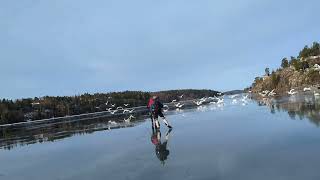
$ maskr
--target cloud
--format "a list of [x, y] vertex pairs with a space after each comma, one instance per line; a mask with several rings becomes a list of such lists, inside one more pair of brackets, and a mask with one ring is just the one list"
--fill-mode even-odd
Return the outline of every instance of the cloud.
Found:
[[[155, 90], [181, 88], [201, 88], [238, 89], [248, 85], [255, 76], [259, 75], [267, 65], [273, 68], [278, 66], [282, 56], [296, 55], [301, 47], [318, 39], [319, 25], [315, 23], [318, 2], [307, 3], [300, 1], [256, 1], [252, 0], [240, 1], [179, 1], [181, 0], [156, 2], [148, 1], [108, 1], [96, 0], [91, 2], [83, 1], [24, 1], [17, 3], [6, 0], [0, 2], [0, 50], [0, 67], [7, 67], [0, 71], [0, 82], [6, 82], [6, 89], [0, 90], [0, 96], [14, 98], [24, 96], [34, 96], [45, 94], [53, 95], [64, 94], [70, 95], [75, 93], [88, 92], [122, 90]], [[251, 73], [243, 73], [243, 69], [249, 69]]]

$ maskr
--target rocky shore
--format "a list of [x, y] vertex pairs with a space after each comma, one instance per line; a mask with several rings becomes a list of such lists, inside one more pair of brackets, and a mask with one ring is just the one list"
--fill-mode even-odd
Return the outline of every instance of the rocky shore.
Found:
[[254, 93], [259, 94], [263, 93], [267, 95], [269, 94], [266, 92], [273, 92], [272, 96], [273, 95], [282, 95], [287, 94], [290, 90], [294, 89], [294, 91], [311, 91], [317, 93], [320, 89], [320, 48], [318, 43], [314, 43], [312, 47], [306, 47], [300, 52], [298, 57], [291, 57], [290, 61], [285, 58], [283, 59], [281, 64], [281, 68], [275, 70], [270, 73], [268, 68], [266, 68], [264, 76], [260, 77], [256, 77], [252, 85], [248, 90]]

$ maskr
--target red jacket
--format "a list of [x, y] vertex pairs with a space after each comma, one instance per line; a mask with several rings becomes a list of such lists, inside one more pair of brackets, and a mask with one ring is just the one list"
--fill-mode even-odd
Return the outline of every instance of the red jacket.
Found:
[[147, 108], [150, 109], [152, 104], [154, 103], [154, 99], [152, 98], [150, 98], [148, 103]]

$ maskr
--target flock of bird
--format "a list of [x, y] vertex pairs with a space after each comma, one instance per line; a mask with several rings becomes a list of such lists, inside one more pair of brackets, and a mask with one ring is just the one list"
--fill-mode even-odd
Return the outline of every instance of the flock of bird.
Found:
[[[261, 92], [259, 92], [259, 96], [260, 95], [263, 97], [269, 96], [273, 96], [277, 94], [274, 92], [275, 90], [274, 88], [272, 91], [266, 90], [265, 90]], [[298, 93], [295, 89], [291, 89], [286, 93], [289, 95], [294, 95]], [[313, 70], [318, 71], [319, 71], [320, 74], [320, 65], [316, 64], [314, 64], [313, 69]], [[310, 88], [312, 87], [304, 87], [303, 90], [305, 92], [313, 90]], [[316, 96], [320, 96], [320, 93], [315, 91], [313, 91], [314, 95]]]
[[[222, 95], [222, 93], [217, 93], [218, 97], [214, 96], [215, 97], [204, 97], [200, 99], [191, 101], [197, 106], [197, 110], [204, 111], [208, 108], [208, 107], [203, 105], [207, 104], [215, 106], [207, 106], [213, 109], [215, 109], [218, 107], [223, 107], [225, 103], [225, 95]], [[116, 107], [116, 104], [111, 104], [108, 100], [105, 104], [105, 105], [110, 107], [105, 110], [111, 114], [120, 113], [126, 114], [130, 114], [129, 118], [124, 118], [123, 121], [125, 123], [130, 123], [132, 119], [137, 118], [131, 114], [136, 110], [134, 108], [130, 108], [130, 104], [123, 104], [123, 106], [120, 106]], [[230, 95], [228, 96], [231, 101], [231, 104], [239, 104], [239, 103], [244, 106], [248, 104], [249, 96], [249, 94], [236, 94], [234, 95]], [[180, 95], [177, 99], [173, 99], [170, 104], [179, 112], [184, 111], [182, 110], [186, 105], [186, 101], [183, 102], [179, 100], [183, 99], [184, 95]], [[266, 90], [265, 90], [259, 93], [262, 97], [271, 97], [276, 95], [275, 89], [270, 90], [272, 91]], [[287, 93], [289, 95], [294, 95], [298, 93], [299, 92], [294, 89], [290, 89]], [[304, 92], [311, 91], [312, 91], [312, 87], [306, 87], [302, 89]], [[109, 126], [110, 125], [115, 125], [119, 124], [115, 121], [111, 121], [112, 120], [108, 121]], [[165, 104], [167, 105], [164, 105], [164, 112], [167, 112], [169, 109], [169, 104]], [[320, 96], [320, 93], [313, 91], [314, 95], [316, 96]], [[319, 68], [319, 72], [320, 71], [320, 67], [318, 64], [318, 66], [314, 68]]]
[[[124, 114], [128, 113], [130, 114], [131, 112], [132, 114], [135, 109], [133, 108], [129, 108], [130, 104], [124, 104], [124, 107], [120, 106], [116, 107], [116, 104], [111, 104], [110, 102], [110, 106], [112, 107], [106, 108], [107, 113], [108, 111], [109, 113], [114, 115], [115, 113], [123, 111], [121, 112]], [[108, 101], [104, 104], [107, 106], [109, 105], [109, 101]]]
[[[269, 91], [270, 90], [265, 90], [261, 92], [257, 93], [263, 97], [271, 96], [275, 96], [276, 95], [275, 90], [274, 88], [273, 90]], [[287, 91], [287, 94], [290, 95], [294, 95], [298, 93], [299, 92], [294, 89], [289, 89], [291, 90]], [[303, 92], [311, 91], [312, 90], [311, 87], [304, 87], [303, 90]], [[320, 93], [315, 91], [313, 91], [314, 95], [316, 96], [320, 96]]]
[[[212, 97], [204, 97], [200, 99], [187, 102], [188, 101], [180, 101], [183, 99], [184, 95], [182, 95], [178, 96], [178, 99], [173, 99], [170, 104], [165, 104], [163, 110], [165, 112], [169, 111], [169, 106], [175, 108], [177, 112], [183, 112], [183, 110], [187, 104], [190, 106], [190, 103], [194, 103], [197, 107], [197, 110], [205, 111], [207, 108], [207, 106], [204, 106], [205, 104], [212, 105], [214, 106], [208, 106], [209, 107], [213, 107], [214, 110], [217, 107], [223, 107], [225, 104], [225, 96], [220, 93], [219, 93], [217, 98], [216, 96]], [[116, 107], [116, 104], [110, 104], [110, 102], [106, 102], [105, 105], [110, 107], [106, 109], [110, 114], [121, 113], [126, 114], [130, 114], [129, 118], [124, 118], [122, 122], [127, 123], [129, 123], [136, 117], [132, 115], [135, 109], [133, 108], [129, 108], [131, 104], [124, 104], [124, 107], [120, 106]], [[231, 104], [236, 104], [240, 103], [244, 105], [248, 104], [248, 95], [243, 95], [240, 97], [241, 95], [237, 94], [235, 95], [230, 95], [229, 97], [231, 100]], [[114, 125], [118, 125], [119, 121], [111, 121], [111, 120], [107, 123], [112, 126]]]
[[[130, 108], [130, 104], [125, 103], [123, 106], [117, 106], [116, 108], [116, 104], [113, 104], [108, 101], [104, 104], [107, 106], [109, 106], [109, 108], [106, 108], [106, 111], [113, 115], [117, 113], [121, 113], [122, 111], [122, 114], [129, 114], [131, 115], [127, 118], [125, 118], [124, 117], [123, 122], [128, 123], [130, 123], [132, 119], [137, 118], [131, 114], [135, 111], [135, 108]], [[113, 121], [109, 120], [108, 123], [110, 125], [116, 125], [119, 124], [115, 121]], [[108, 97], [108, 99], [111, 99], [111, 97]]]

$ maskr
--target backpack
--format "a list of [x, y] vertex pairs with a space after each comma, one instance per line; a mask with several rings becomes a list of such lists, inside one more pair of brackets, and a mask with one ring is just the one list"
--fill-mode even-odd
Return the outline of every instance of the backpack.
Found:
[[157, 109], [157, 107], [155, 102], [154, 100], [150, 107], [150, 111], [154, 113]]

